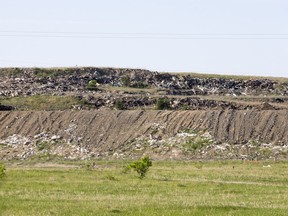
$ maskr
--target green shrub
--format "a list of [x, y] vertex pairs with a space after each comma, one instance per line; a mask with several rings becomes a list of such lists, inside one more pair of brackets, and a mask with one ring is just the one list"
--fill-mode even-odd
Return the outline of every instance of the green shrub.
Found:
[[115, 108], [119, 110], [123, 110], [124, 109], [124, 105], [122, 101], [121, 100], [117, 100], [115, 104]]
[[97, 81], [95, 80], [90, 80], [87, 85], [86, 88], [88, 90], [92, 91], [96, 91], [97, 89]]
[[152, 165], [152, 161], [150, 160], [149, 156], [144, 156], [144, 157], [137, 161], [131, 163], [127, 166], [127, 170], [134, 169], [132, 170], [136, 171], [140, 179], [143, 179], [146, 175], [149, 169]]
[[6, 169], [4, 164], [0, 164], [0, 178], [4, 177], [5, 175]]
[[131, 82], [130, 77], [126, 76], [122, 77], [121, 77], [120, 81], [122, 85], [122, 86], [129, 87], [130, 87]]
[[159, 98], [156, 103], [156, 108], [157, 110], [161, 110], [170, 109], [170, 101], [168, 99], [164, 98]]

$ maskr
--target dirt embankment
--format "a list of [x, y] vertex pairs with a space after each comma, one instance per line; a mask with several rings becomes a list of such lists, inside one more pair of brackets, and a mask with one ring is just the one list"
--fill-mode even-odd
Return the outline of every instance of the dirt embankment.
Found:
[[[256, 141], [272, 146], [286, 146], [288, 142], [288, 111], [284, 110], [268, 110], [258, 111], [230, 110], [222, 111], [216, 110], [212, 111], [143, 111], [139, 110], [131, 111], [120, 111], [102, 110], [86, 111], [82, 111], [55, 111], [19, 112], [15, 111], [11, 112], [0, 112], [0, 137], [2, 148], [2, 155], [9, 155], [13, 151], [17, 153], [15, 146], [22, 144], [23, 149], [28, 147], [38, 140], [41, 136], [57, 143], [58, 148], [67, 144], [78, 147], [78, 153], [84, 155], [96, 156], [113, 154], [119, 150], [125, 148], [129, 151], [139, 150], [144, 153], [142, 144], [146, 142], [152, 149], [154, 144], [159, 148], [169, 144], [168, 142], [175, 143], [175, 148], [179, 143], [176, 139], [184, 135], [188, 132], [195, 136], [196, 131], [208, 134], [208, 138], [212, 140], [215, 146], [225, 143], [242, 145], [253, 140], [254, 146]], [[212, 143], [208, 142], [199, 147], [199, 152], [204, 147]], [[12, 151], [5, 147], [5, 143], [10, 146], [14, 146]], [[198, 147], [194, 143], [191, 148], [198, 151]], [[37, 150], [42, 151], [45, 147], [41, 146]], [[164, 155], [163, 148], [159, 153]], [[173, 151], [173, 146], [171, 145], [169, 150]], [[68, 153], [73, 155], [71, 148]], [[174, 151], [176, 159], [178, 154]], [[127, 149], [128, 145], [132, 149]]]

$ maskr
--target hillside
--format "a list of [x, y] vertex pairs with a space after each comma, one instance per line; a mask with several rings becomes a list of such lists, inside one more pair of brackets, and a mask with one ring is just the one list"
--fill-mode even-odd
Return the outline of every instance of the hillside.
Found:
[[104, 157], [119, 158], [129, 158], [138, 157], [144, 154], [152, 155], [156, 158], [185, 159], [201, 158], [208, 159], [265, 159], [271, 157], [281, 159], [287, 159], [288, 151], [287, 143], [288, 139], [287, 125], [288, 111], [187, 111], [125, 111], [97, 110], [95, 111], [68, 111], [4, 112], [0, 113], [1, 124], [0, 128], [1, 150], [1, 159], [26, 159], [32, 156], [49, 154], [71, 159], [80, 158], [100, 158]]
[[108, 158], [134, 158], [147, 154], [159, 159], [266, 159], [270, 158], [279, 159], [288, 159], [287, 100], [288, 85], [285, 79], [281, 79], [225, 77], [205, 77], [192, 74], [173, 74], [152, 72], [144, 70], [99, 68], [43, 69], [27, 69], [0, 69], [0, 91], [2, 108], [0, 114], [0, 159], [4, 160], [21, 159], [27, 159], [35, 157], [63, 157], [67, 159]]

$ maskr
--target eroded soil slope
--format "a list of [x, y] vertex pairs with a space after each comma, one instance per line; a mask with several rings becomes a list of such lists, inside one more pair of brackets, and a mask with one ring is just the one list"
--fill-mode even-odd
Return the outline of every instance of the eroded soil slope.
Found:
[[79, 111], [11, 111], [0, 112], [0, 144], [1, 159], [21, 158], [26, 159], [38, 155], [56, 155], [68, 158], [81, 158], [114, 157], [119, 158], [134, 157], [145, 154], [149, 154], [161, 158], [247, 158], [251, 159], [275, 157], [287, 159], [288, 125], [288, 110], [265, 110], [261, 111], [233, 110], [189, 111], [158, 111], [128, 110], [124, 111], [110, 110], [81, 110]]

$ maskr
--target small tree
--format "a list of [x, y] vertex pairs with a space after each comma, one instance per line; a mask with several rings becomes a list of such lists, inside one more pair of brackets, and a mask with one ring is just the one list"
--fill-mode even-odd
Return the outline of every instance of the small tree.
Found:
[[149, 168], [150, 167], [152, 166], [152, 162], [149, 157], [150, 156], [144, 156], [144, 157], [137, 161], [133, 162], [128, 165], [127, 169], [132, 169], [137, 172], [138, 175], [140, 179], [143, 179], [146, 175], [147, 172]]

